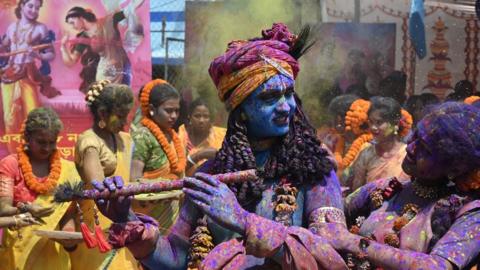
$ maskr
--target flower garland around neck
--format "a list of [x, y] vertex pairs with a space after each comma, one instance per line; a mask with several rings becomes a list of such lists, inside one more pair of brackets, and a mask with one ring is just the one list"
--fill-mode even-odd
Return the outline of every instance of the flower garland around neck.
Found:
[[339, 167], [342, 169], [346, 168], [351, 165], [354, 160], [355, 160], [362, 149], [363, 145], [369, 142], [373, 139], [373, 135], [369, 133], [366, 133], [356, 138], [351, 145], [349, 149], [346, 153], [344, 157], [341, 157], [341, 154], [337, 153], [336, 151], [335, 156], [337, 160]]
[[50, 159], [50, 167], [49, 174], [46, 179], [42, 182], [38, 181], [36, 176], [33, 174], [33, 170], [30, 161], [29, 157], [24, 150], [24, 144], [22, 143], [17, 149], [18, 158], [19, 166], [24, 177], [27, 188], [37, 194], [47, 194], [51, 192], [56, 188], [61, 172], [61, 162], [60, 153], [57, 149], [51, 154]]
[[368, 111], [370, 107], [370, 102], [362, 99], [358, 99], [352, 103], [349, 110], [346, 114], [345, 119], [345, 131], [351, 131], [358, 136], [353, 142], [348, 150], [344, 156], [342, 155], [344, 147], [336, 147], [334, 155], [336, 160], [338, 164], [339, 169], [343, 169], [349, 167], [356, 158], [362, 149], [362, 146], [366, 143], [370, 142], [373, 138], [373, 135], [364, 127], [367, 123], [368, 119]]
[[143, 115], [140, 123], [150, 130], [162, 148], [165, 153], [170, 164], [170, 168], [173, 173], [178, 174], [183, 173], [186, 167], [186, 154], [180, 139], [177, 134], [173, 129], [169, 129], [169, 134], [173, 141], [174, 147], [170, 145], [165, 135], [160, 128], [149, 116], [149, 102], [150, 94], [153, 88], [157, 85], [168, 83], [166, 81], [159, 79], [151, 81], [145, 85], [140, 96], [141, 109]]

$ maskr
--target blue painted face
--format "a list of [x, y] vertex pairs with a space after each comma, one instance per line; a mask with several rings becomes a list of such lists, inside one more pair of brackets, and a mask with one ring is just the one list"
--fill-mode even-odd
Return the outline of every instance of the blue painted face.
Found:
[[297, 106], [294, 97], [294, 81], [286, 76], [280, 74], [271, 78], [256, 89], [240, 106], [240, 107], [247, 117], [246, 123], [249, 137], [256, 139], [262, 139], [272, 137], [282, 136], [288, 133], [290, 122]]

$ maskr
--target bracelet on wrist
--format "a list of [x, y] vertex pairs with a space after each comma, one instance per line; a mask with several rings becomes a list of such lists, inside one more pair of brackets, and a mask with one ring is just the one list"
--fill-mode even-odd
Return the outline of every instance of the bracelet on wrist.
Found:
[[17, 203], [17, 208], [19, 211], [19, 213], [24, 213], [28, 212], [28, 208], [29, 204], [27, 203], [26, 203], [21, 202]]
[[19, 226], [17, 216], [13, 215], [15, 216], [12, 216], [13, 219], [15, 224], [11, 226], [9, 226], [9, 229], [13, 230], [17, 230], [18, 228], [18, 224]]

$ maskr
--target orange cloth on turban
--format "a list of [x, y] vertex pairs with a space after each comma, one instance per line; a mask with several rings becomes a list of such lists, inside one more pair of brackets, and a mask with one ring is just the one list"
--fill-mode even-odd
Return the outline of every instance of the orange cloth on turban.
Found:
[[[261, 61], [230, 74], [222, 77], [217, 87], [220, 100], [226, 104], [228, 110], [233, 110], [256, 89], [262, 84], [272, 77], [280, 73], [282, 73], [279, 68], [266, 61]], [[287, 74], [293, 78], [291, 65], [283, 61], [275, 59], [269, 59], [269, 61], [273, 61], [290, 74]]]

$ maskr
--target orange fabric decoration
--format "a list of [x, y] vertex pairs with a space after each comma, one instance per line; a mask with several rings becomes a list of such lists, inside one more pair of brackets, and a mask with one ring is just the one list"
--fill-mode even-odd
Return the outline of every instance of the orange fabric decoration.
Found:
[[362, 99], [358, 99], [352, 103], [349, 110], [346, 114], [345, 119], [345, 130], [351, 131], [356, 135], [360, 135], [368, 131], [362, 127], [367, 124], [368, 118], [368, 112], [371, 103], [369, 101]]
[[413, 118], [406, 110], [402, 109], [401, 112], [402, 117], [400, 121], [400, 122], [402, 129], [399, 135], [402, 137], [404, 137], [408, 135], [412, 127], [413, 123]]
[[39, 182], [33, 173], [32, 167], [30, 163], [28, 155], [23, 150], [24, 146], [25, 145], [21, 144], [17, 149], [18, 158], [19, 162], [19, 166], [24, 176], [25, 182], [27, 187], [31, 190], [38, 194], [46, 194], [52, 192], [56, 188], [58, 180], [59, 180], [61, 171], [61, 165], [60, 152], [56, 149], [50, 158], [50, 172], [46, 180], [42, 182]]
[[[279, 73], [279, 68], [285, 70], [288, 74], [293, 74], [292, 68], [287, 62], [276, 59], [269, 59], [280, 67], [276, 67], [265, 61], [261, 61], [225, 76], [221, 78], [217, 86], [219, 99], [226, 104], [228, 110], [232, 110], [236, 107], [257, 88], [266, 81]], [[226, 98], [227, 93], [231, 94]], [[234, 90], [230, 93], [233, 88]], [[291, 75], [292, 79], [293, 75]]]
[[156, 85], [167, 84], [165, 80], [160, 79], [156, 79], [151, 81], [145, 85], [140, 96], [141, 109], [143, 116], [140, 123], [150, 130], [157, 140], [166, 154], [168, 160], [170, 164], [170, 168], [173, 173], [177, 174], [181, 174], [185, 171], [186, 165], [186, 156], [184, 148], [179, 138], [177, 133], [172, 129], [169, 130], [169, 135], [171, 136], [174, 146], [174, 150], [170, 145], [165, 135], [160, 128], [154, 121], [150, 119], [149, 112], [149, 100], [150, 94], [152, 90]]
[[470, 173], [466, 180], [457, 182], [456, 184], [458, 188], [462, 191], [466, 192], [480, 189], [480, 169], [477, 169]]
[[475, 102], [479, 100], [480, 100], [480, 97], [478, 96], [469, 96], [471, 97], [467, 97], [464, 101], [465, 104], [471, 105]]

